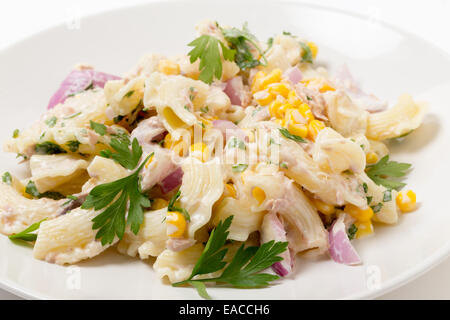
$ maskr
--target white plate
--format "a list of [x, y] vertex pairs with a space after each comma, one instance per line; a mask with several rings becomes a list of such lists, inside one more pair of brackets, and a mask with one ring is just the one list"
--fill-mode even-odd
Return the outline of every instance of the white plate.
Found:
[[[70, 30], [65, 26], [59, 26], [38, 34], [7, 49], [0, 53], [0, 104], [4, 123], [0, 128], [0, 136], [3, 141], [9, 137], [14, 129], [26, 127], [44, 111], [50, 96], [75, 63], [84, 62], [94, 65], [98, 70], [119, 74], [131, 67], [142, 54], [149, 52], [172, 54], [187, 52], [186, 44], [194, 38], [194, 24], [205, 18], [212, 18], [223, 24], [238, 26], [247, 20], [250, 28], [261, 40], [284, 30], [312, 39], [320, 46], [319, 61], [326, 62], [331, 69], [345, 62], [365, 88], [392, 103], [400, 93], [409, 92], [419, 100], [427, 100], [430, 105], [430, 112], [421, 128], [406, 138], [402, 144], [392, 144], [393, 159], [414, 163], [414, 170], [409, 176], [407, 182], [417, 193], [420, 207], [416, 212], [403, 216], [398, 225], [390, 227], [376, 227], [376, 236], [353, 242], [365, 263], [361, 266], [350, 267], [337, 264], [327, 259], [316, 261], [298, 260], [295, 274], [268, 288], [251, 290], [211, 288], [210, 295], [218, 299], [310, 299], [371, 298], [386, 292], [421, 274], [444, 259], [448, 255], [450, 248], [448, 233], [450, 222], [448, 211], [449, 152], [448, 148], [450, 120], [449, 95], [450, 58], [425, 41], [400, 30], [352, 14], [310, 5], [253, 1], [230, 1], [222, 2], [169, 1], [114, 11], [82, 19], [80, 30]], [[30, 248], [14, 245], [6, 237], [0, 236], [0, 286], [26, 298], [87, 299], [189, 299], [198, 297], [193, 288], [175, 288], [161, 283], [152, 270], [150, 263], [117, 255], [113, 248], [96, 258], [69, 268], [34, 260]], [[17, 170], [15, 156], [1, 153], [0, 168], [13, 172]]]

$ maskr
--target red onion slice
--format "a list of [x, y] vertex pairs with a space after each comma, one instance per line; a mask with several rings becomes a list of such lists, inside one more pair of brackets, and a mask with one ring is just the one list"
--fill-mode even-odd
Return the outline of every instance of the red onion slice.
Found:
[[63, 102], [71, 95], [79, 92], [84, 90], [90, 86], [103, 88], [105, 84], [108, 80], [116, 80], [121, 78], [119, 77], [90, 69], [84, 69], [82, 70], [75, 70], [71, 71], [67, 77], [63, 81], [58, 89], [51, 98], [47, 107], [47, 109], [52, 109], [56, 105]]
[[230, 98], [230, 102], [234, 105], [238, 105], [241, 106], [242, 104], [242, 99], [241, 99], [244, 89], [244, 87], [243, 82], [241, 77], [234, 77], [226, 82], [226, 85], [223, 91]]
[[290, 80], [294, 85], [301, 81], [303, 77], [302, 73], [299, 69], [298, 67], [291, 67], [285, 71], [284, 76], [286, 78]]
[[181, 167], [178, 167], [176, 170], [171, 173], [166, 177], [159, 183], [160, 187], [161, 190], [163, 194], [166, 194], [174, 189], [179, 186], [182, 182], [183, 172]]
[[340, 263], [348, 265], [355, 265], [361, 263], [361, 259], [352, 245], [348, 237], [346, 227], [344, 223], [344, 217], [342, 214], [333, 224], [329, 232], [329, 251], [330, 255], [334, 261]]

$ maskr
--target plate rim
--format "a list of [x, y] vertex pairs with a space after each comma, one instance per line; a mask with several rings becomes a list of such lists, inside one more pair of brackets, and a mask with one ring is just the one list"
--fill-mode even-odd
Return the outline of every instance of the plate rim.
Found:
[[[450, 256], [450, 238], [446, 243], [420, 263], [419, 263], [387, 281], [383, 281], [378, 289], [367, 289], [350, 295], [345, 298], [346, 300], [367, 299], [373, 299], [403, 286], [420, 277], [440, 264]], [[366, 20], [370, 17], [365, 14], [334, 7], [330, 5], [291, 0], [246, 0], [244, 4], [253, 3], [278, 3], [282, 5], [291, 5], [307, 7], [314, 9], [337, 13], [347, 16], [351, 16], [360, 20]], [[82, 15], [79, 19], [94, 19], [103, 15], [124, 10], [155, 6], [162, 4], [178, 4], [190, 2], [197, 4], [214, 1], [219, 2], [219, 0], [152, 0], [146, 3], [126, 5], [116, 8], [112, 8], [93, 13]], [[21, 298], [32, 300], [57, 300], [58, 298], [47, 295], [19, 284], [15, 283], [4, 277], [0, 277], [0, 288]], [[414, 40], [418, 40], [424, 43], [447, 59], [450, 65], [450, 53], [432, 42], [424, 38], [401, 27], [379, 18], [376, 23], [381, 26]], [[64, 27], [64, 23], [59, 23], [47, 27], [10, 43], [0, 49], [0, 55], [5, 54], [17, 47], [36, 37], [56, 30]], [[231, 2], [239, 3], [239, 0], [227, 0]]]

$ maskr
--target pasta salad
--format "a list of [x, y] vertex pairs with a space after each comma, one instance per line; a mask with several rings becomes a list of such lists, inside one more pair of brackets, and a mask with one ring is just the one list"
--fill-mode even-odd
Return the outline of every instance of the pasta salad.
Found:
[[153, 268], [158, 276], [174, 286], [194, 286], [202, 297], [207, 298], [206, 283], [243, 288], [263, 287], [294, 273], [296, 262], [324, 255], [338, 263], [354, 265], [363, 263], [350, 241], [374, 234], [376, 226], [397, 223], [400, 213], [416, 209], [416, 194], [411, 190], [400, 191], [406, 184], [400, 180], [410, 169], [411, 165], [390, 160], [386, 140], [404, 137], [421, 125], [426, 107], [405, 93], [392, 106], [361, 89], [345, 66], [333, 76], [315, 61], [319, 50], [315, 43], [286, 31], [262, 43], [251, 33], [245, 23], [241, 29], [222, 25], [210, 20], [197, 24], [197, 38], [188, 44], [190, 52], [172, 57], [148, 53], [128, 72], [120, 76], [100, 72], [87, 65], [76, 65], [51, 98], [45, 113], [29, 128], [14, 131], [12, 137], [4, 145], [4, 151], [15, 153], [29, 169], [29, 176], [22, 180], [8, 172], [3, 173], [0, 185], [0, 232], [15, 241], [26, 241], [32, 243], [34, 258], [62, 265], [75, 264], [94, 257], [113, 246], [122, 254], [144, 260], [154, 257]]

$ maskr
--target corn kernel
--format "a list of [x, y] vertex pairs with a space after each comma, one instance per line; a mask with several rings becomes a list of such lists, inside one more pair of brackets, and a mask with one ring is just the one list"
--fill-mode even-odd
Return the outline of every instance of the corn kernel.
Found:
[[269, 85], [273, 83], [276, 83], [281, 81], [282, 73], [281, 69], [277, 69], [279, 68], [272, 70], [261, 82], [261, 88], [264, 89]]
[[301, 103], [298, 107], [298, 109], [301, 115], [309, 122], [310, 122], [315, 119], [310, 108], [307, 104], [303, 103]]
[[366, 221], [370, 221], [374, 214], [373, 210], [369, 207], [366, 209], [360, 209], [360, 208], [356, 206], [351, 204], [347, 204], [343, 210], [357, 220], [362, 222]]
[[261, 83], [264, 77], [265, 78], [267, 76], [265, 72], [263, 71], [258, 71], [255, 75], [252, 81], [251, 88], [253, 93], [257, 92], [261, 86]]
[[416, 194], [411, 190], [407, 190], [409, 191], [402, 191], [398, 193], [396, 198], [396, 202], [399, 208], [402, 212], [408, 212], [413, 211], [416, 207]]
[[325, 128], [325, 124], [321, 121], [317, 120], [313, 120], [309, 123], [308, 128], [308, 138], [314, 141], [317, 136], [319, 132]]
[[165, 136], [164, 143], [164, 147], [168, 149], [169, 149], [173, 146], [174, 142], [172, 139], [171, 134], [169, 133]]
[[280, 95], [284, 97], [285, 98], [287, 98], [289, 93], [290, 93], [290, 90], [286, 84], [282, 83], [275, 83], [268, 86], [268, 92], [274, 95]]
[[369, 164], [373, 164], [377, 162], [378, 160], [378, 155], [374, 152], [370, 152], [366, 154], [366, 163]]
[[172, 61], [167, 59], [162, 59], [164, 60], [160, 60], [158, 64], [158, 71], [167, 75], [176, 75], [180, 74], [180, 68], [178, 64]]
[[168, 224], [167, 228], [168, 236], [173, 237], [182, 237], [185, 231], [186, 227], [186, 221], [184, 217], [181, 213], [173, 211], [168, 211], [167, 214], [166, 223]]
[[355, 235], [356, 238], [360, 238], [371, 234], [374, 232], [373, 226], [371, 222], [372, 221], [366, 221], [362, 222], [356, 222], [355, 225], [358, 229]]
[[254, 95], [255, 99], [261, 106], [265, 106], [270, 103], [275, 99], [275, 95], [271, 93], [270, 93], [266, 90], [262, 91], [259, 91]]
[[296, 101], [300, 101], [297, 96], [296, 92], [293, 90], [291, 90], [288, 94], [287, 98], [288, 102], [294, 105], [296, 105], [294, 104], [298, 102]]
[[258, 187], [254, 187], [252, 191], [252, 194], [254, 198], [258, 201], [258, 205], [261, 205], [266, 198], [266, 194], [265, 194], [264, 190]]
[[313, 57], [313, 59], [315, 59], [317, 55], [318, 51], [318, 48], [316, 44], [315, 43], [310, 41], [311, 42], [307, 42], [307, 44], [311, 51], [311, 53]]
[[277, 111], [282, 105], [281, 101], [275, 100], [269, 105], [269, 112], [272, 117], [277, 117], [278, 112]]
[[225, 185], [225, 190], [224, 195], [227, 196], [231, 197], [236, 198], [237, 194], [236, 190], [234, 186], [234, 184], [228, 183], [226, 184]]
[[325, 83], [319, 90], [320, 93], [323, 93], [329, 91], [335, 91], [335, 88], [331, 87], [329, 84]]
[[336, 210], [334, 206], [326, 203], [318, 199], [313, 199], [313, 203], [318, 210], [319, 211], [323, 214], [328, 215], [334, 214]]
[[151, 208], [153, 210], [157, 210], [168, 207], [168, 201], [162, 198], [157, 198], [153, 200]]
[[209, 158], [209, 148], [205, 145], [207, 144], [199, 142], [194, 144], [192, 144], [190, 150], [192, 154], [193, 152], [193, 156], [202, 161], [207, 161]]
[[277, 110], [276, 112], [276, 116], [279, 118], [284, 118], [285, 115], [288, 110], [293, 108], [293, 106], [291, 104], [287, 103], [286, 104], [282, 104]]
[[308, 134], [308, 129], [306, 125], [302, 124], [298, 124], [290, 123], [288, 126], [288, 130], [291, 134], [299, 136], [303, 138], [306, 138]]

